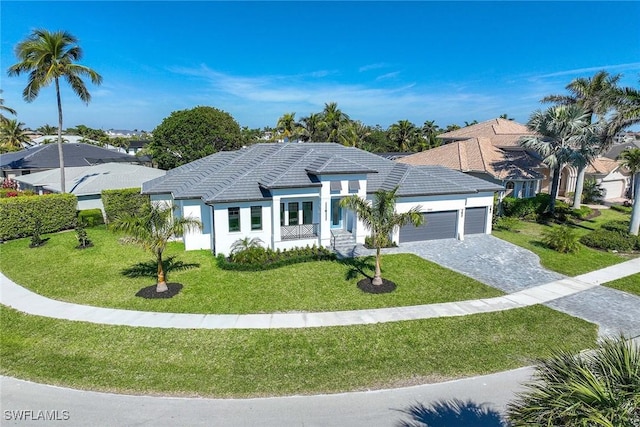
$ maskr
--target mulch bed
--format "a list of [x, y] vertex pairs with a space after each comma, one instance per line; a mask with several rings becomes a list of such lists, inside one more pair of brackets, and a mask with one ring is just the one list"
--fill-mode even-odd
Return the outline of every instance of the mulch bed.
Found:
[[162, 299], [171, 298], [179, 293], [183, 287], [183, 285], [179, 283], [167, 283], [168, 290], [164, 292], [156, 292], [156, 285], [149, 286], [142, 289], [135, 294], [136, 296], [141, 297], [147, 299]]
[[377, 286], [372, 284], [372, 278], [366, 278], [361, 280], [357, 283], [357, 287], [364, 292], [368, 293], [377, 294], [389, 293], [394, 291], [398, 286], [393, 282], [382, 278], [382, 284]]

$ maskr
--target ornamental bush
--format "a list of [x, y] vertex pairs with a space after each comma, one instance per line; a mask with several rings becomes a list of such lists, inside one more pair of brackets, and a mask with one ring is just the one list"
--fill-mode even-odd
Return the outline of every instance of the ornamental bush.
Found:
[[117, 218], [122, 215], [128, 214], [136, 216], [142, 213], [150, 204], [150, 199], [148, 195], [142, 195], [139, 188], [129, 188], [127, 189], [103, 190], [101, 194], [103, 204], [107, 223], [111, 223]]
[[542, 231], [543, 241], [548, 247], [558, 252], [565, 253], [572, 253], [578, 251], [580, 247], [578, 234], [574, 230], [566, 226], [557, 226], [546, 229]]
[[231, 257], [227, 258], [222, 254], [218, 254], [217, 259], [218, 266], [223, 269], [229, 270], [250, 271], [259, 271], [277, 268], [283, 266], [305, 262], [327, 260], [335, 260], [336, 256], [332, 251], [326, 248], [313, 245], [314, 246], [300, 247], [284, 250], [279, 249], [275, 250], [258, 246], [249, 247], [243, 250], [234, 253]]
[[75, 195], [66, 193], [64, 194], [53, 194], [38, 196], [32, 196], [5, 198], [0, 199], [0, 239], [7, 240], [19, 238], [32, 235], [36, 219], [40, 220], [40, 233], [50, 233], [74, 228], [76, 224], [76, 215], [77, 199]]
[[78, 212], [78, 223], [84, 226], [89, 227], [93, 227], [99, 225], [104, 224], [104, 220], [102, 212], [100, 208], [91, 209], [83, 210]]
[[502, 202], [502, 206], [505, 216], [529, 219], [535, 219], [536, 216], [543, 214], [549, 205], [550, 199], [550, 195], [541, 193], [532, 198], [517, 199], [512, 197], [505, 197]]

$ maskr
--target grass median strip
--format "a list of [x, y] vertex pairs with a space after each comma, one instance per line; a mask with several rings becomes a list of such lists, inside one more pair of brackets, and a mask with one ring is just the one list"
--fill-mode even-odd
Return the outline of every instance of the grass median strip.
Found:
[[357, 281], [365, 277], [356, 268], [361, 268], [366, 274], [373, 271], [373, 258], [356, 260], [356, 266], [350, 262], [328, 261], [303, 263], [260, 272], [241, 272], [221, 270], [209, 251], [184, 251], [183, 244], [171, 243], [167, 254], [186, 264], [198, 264], [197, 268], [169, 271], [168, 282], [178, 282], [185, 286], [174, 298], [149, 300], [134, 296], [139, 290], [155, 283], [153, 264], [150, 277], [125, 277], [121, 272], [135, 264], [149, 261], [149, 255], [136, 247], [120, 244], [117, 237], [103, 228], [88, 229], [94, 247], [81, 250], [73, 249], [77, 243], [73, 231], [49, 235], [50, 240], [41, 248], [28, 249], [28, 238], [2, 244], [2, 272], [17, 283], [49, 298], [90, 305], [137, 310], [188, 313], [245, 313], [307, 311], [333, 311], [416, 305], [500, 296], [502, 292], [468, 277], [441, 267], [436, 264], [410, 254], [383, 256], [383, 275], [398, 284], [397, 290], [390, 294], [374, 295], [364, 293], [357, 288]]
[[541, 305], [521, 309], [452, 318], [444, 318], [373, 325], [289, 330], [191, 330], [140, 328], [91, 324], [30, 316], [5, 307], [0, 308], [2, 324], [1, 343], [2, 374], [35, 381], [78, 388], [113, 392], [221, 397], [238, 397], [325, 393], [392, 387], [495, 372], [527, 365], [534, 358], [548, 355], [551, 349], [580, 350], [594, 345], [597, 334], [595, 325], [557, 312]]

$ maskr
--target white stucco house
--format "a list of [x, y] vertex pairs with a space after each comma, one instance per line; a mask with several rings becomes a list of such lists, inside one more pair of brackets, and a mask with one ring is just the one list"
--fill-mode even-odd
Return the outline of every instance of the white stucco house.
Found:
[[234, 242], [245, 237], [260, 238], [268, 247], [284, 249], [314, 244], [329, 247], [345, 244], [363, 243], [368, 233], [352, 211], [341, 208], [340, 199], [355, 194], [371, 200], [376, 190], [398, 188], [397, 211], [404, 212], [419, 205], [426, 220], [422, 227], [407, 226], [395, 231], [392, 237], [396, 243], [444, 238], [463, 239], [465, 235], [476, 233], [490, 233], [494, 193], [504, 187], [439, 166], [415, 166], [400, 164], [365, 151], [332, 143], [260, 143], [235, 151], [219, 152], [169, 171], [166, 175], [144, 183], [141, 193], [150, 195], [152, 202], [169, 201], [178, 207], [177, 215], [198, 218], [203, 224], [203, 230], [186, 234], [183, 238], [187, 250], [208, 249], [216, 253], [228, 254]]

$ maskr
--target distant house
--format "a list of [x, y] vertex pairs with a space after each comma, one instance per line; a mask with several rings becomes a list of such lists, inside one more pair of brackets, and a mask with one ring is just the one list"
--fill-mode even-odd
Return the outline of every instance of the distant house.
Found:
[[429, 150], [398, 158], [397, 162], [413, 165], [440, 165], [504, 186], [503, 195], [521, 198], [533, 197], [539, 192], [548, 187], [548, 168], [541, 161], [538, 155], [523, 148], [520, 144], [520, 137], [532, 134], [526, 126], [513, 121], [499, 118], [438, 135], [444, 145]]
[[[521, 146], [520, 141], [523, 136], [531, 135], [531, 131], [525, 125], [509, 120], [498, 118], [438, 135], [445, 145], [422, 152], [399, 158], [397, 162], [414, 165], [442, 165], [504, 186], [506, 190], [500, 195], [521, 198], [533, 197], [540, 192], [549, 192], [552, 172], [537, 153]], [[594, 179], [605, 191], [605, 201], [623, 197], [629, 184], [629, 173], [622, 168], [620, 163], [603, 157], [597, 157], [587, 169], [584, 177]], [[578, 171], [574, 166], [566, 165], [561, 172], [558, 196], [566, 196], [575, 191]]]
[[[46, 144], [16, 152], [7, 153], [0, 156], [0, 169], [4, 178], [12, 178], [23, 175], [59, 168], [58, 144]], [[78, 167], [89, 166], [104, 163], [112, 163], [117, 162], [121, 163], [140, 164], [141, 160], [134, 156], [88, 144], [78, 143], [66, 143], [62, 144], [65, 167]]]
[[332, 143], [260, 143], [235, 151], [219, 152], [171, 170], [165, 176], [143, 183], [142, 193], [151, 195], [152, 202], [167, 201], [178, 205], [178, 215], [199, 219], [204, 224], [204, 229], [183, 235], [186, 250], [209, 249], [216, 253], [228, 254], [234, 242], [245, 237], [259, 238], [271, 249], [284, 249], [296, 246], [316, 245], [335, 248], [363, 243], [368, 232], [353, 212], [341, 207], [340, 200], [352, 194], [371, 200], [378, 189], [390, 190], [398, 187], [397, 212], [403, 212], [420, 205], [426, 223], [419, 227], [409, 225], [396, 230], [391, 237], [397, 243], [449, 238], [463, 239], [465, 235], [491, 233], [493, 197], [503, 187], [439, 166], [411, 166], [398, 163], [359, 149]]
[[[98, 208], [104, 211], [101, 196], [102, 190], [106, 190], [130, 188], [141, 188], [143, 182], [163, 176], [167, 171], [144, 166], [121, 163], [105, 163], [92, 166], [70, 167], [65, 167], [66, 190], [70, 193], [76, 195], [78, 199], [78, 210]], [[22, 190], [32, 190], [39, 194], [52, 193], [61, 193], [60, 180], [60, 170], [58, 168], [45, 171], [14, 177]]]

